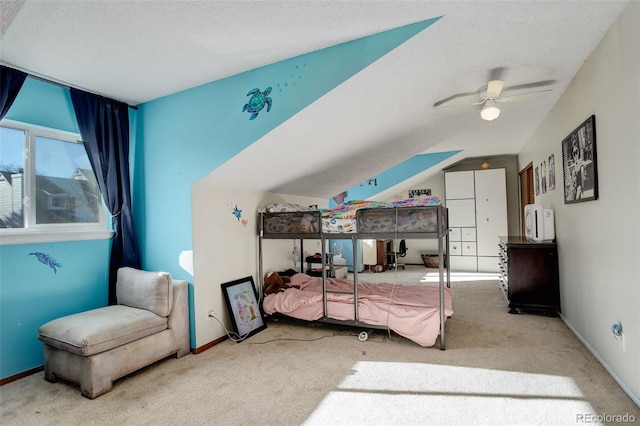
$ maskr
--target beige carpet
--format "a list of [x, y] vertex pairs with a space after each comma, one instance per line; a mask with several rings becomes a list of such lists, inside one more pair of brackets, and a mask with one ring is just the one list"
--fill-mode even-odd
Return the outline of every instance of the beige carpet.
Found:
[[[269, 321], [267, 329], [239, 344], [228, 340], [200, 354], [177, 359], [169, 358], [117, 381], [112, 391], [92, 401], [82, 397], [77, 386], [62, 382], [50, 384], [39, 373], [1, 387], [1, 424], [6, 425], [414, 425], [581, 424], [614, 424], [624, 416], [632, 416], [640, 423], [640, 410], [566, 327], [561, 319], [529, 314], [508, 315], [496, 281], [487, 277], [457, 276], [452, 285], [454, 314], [446, 323], [446, 350], [421, 347], [399, 336], [376, 330], [364, 343], [357, 339], [360, 330]], [[359, 280], [417, 283], [432, 269], [408, 266], [407, 271], [361, 274]]]

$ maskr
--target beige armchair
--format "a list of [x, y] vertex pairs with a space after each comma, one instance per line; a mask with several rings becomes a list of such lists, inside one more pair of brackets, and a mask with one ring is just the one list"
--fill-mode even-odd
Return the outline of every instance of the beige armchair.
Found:
[[38, 338], [44, 343], [44, 376], [47, 381], [56, 382], [58, 378], [79, 384], [82, 395], [92, 399], [111, 390], [115, 380], [143, 367], [174, 354], [179, 358], [189, 353], [190, 343], [187, 281], [175, 280], [168, 273], [143, 271], [127, 267], [118, 270], [116, 289], [118, 304], [59, 318], [40, 326]]

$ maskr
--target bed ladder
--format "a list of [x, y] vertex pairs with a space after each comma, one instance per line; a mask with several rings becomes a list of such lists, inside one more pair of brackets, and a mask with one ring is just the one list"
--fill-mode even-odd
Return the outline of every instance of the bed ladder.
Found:
[[[326, 322], [329, 319], [327, 301], [327, 293], [353, 294], [354, 298], [354, 322], [359, 324], [358, 290], [358, 287], [356, 265], [353, 265], [353, 292], [337, 291], [332, 291], [327, 289], [327, 283], [326, 252], [326, 237], [323, 233], [321, 237], [322, 274], [323, 304], [323, 318]], [[357, 256], [357, 235], [355, 234], [351, 236], [354, 264]]]

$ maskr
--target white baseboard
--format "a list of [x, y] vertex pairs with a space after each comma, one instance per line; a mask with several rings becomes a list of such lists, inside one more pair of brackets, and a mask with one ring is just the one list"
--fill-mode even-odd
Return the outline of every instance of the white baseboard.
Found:
[[637, 406], [640, 407], [640, 398], [631, 391], [621, 379], [607, 364], [588, 342], [582, 337], [566, 319], [562, 314], [559, 314], [560, 318], [562, 319], [565, 324], [580, 341], [591, 353], [599, 362]]

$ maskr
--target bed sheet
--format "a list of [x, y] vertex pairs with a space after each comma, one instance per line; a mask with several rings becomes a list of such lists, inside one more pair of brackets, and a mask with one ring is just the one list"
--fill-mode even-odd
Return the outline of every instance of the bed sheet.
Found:
[[441, 200], [435, 196], [423, 196], [390, 202], [385, 202], [362, 200], [355, 200], [346, 202], [330, 209], [319, 209], [323, 218], [333, 218], [340, 219], [355, 218], [357, 211], [362, 209], [383, 208], [410, 207], [415, 207], [434, 206], [441, 205]]
[[[389, 283], [376, 283], [358, 282], [359, 321], [371, 325], [384, 326], [424, 347], [434, 346], [440, 331], [439, 287], [431, 285], [418, 286], [396, 285]], [[309, 321], [320, 320], [323, 316], [322, 278], [309, 276], [301, 272], [291, 277], [291, 285], [297, 285], [301, 288], [290, 288], [283, 292], [267, 295], [263, 301], [263, 311], [268, 314], [280, 313], [296, 318]], [[354, 311], [353, 280], [327, 278], [327, 290], [348, 292], [352, 294], [327, 292], [328, 317], [338, 320], [354, 320]], [[445, 288], [445, 316], [450, 317], [453, 313], [450, 288]]]
[[322, 229], [324, 233], [345, 234], [357, 233], [356, 219], [352, 218], [326, 218], [322, 217]]

